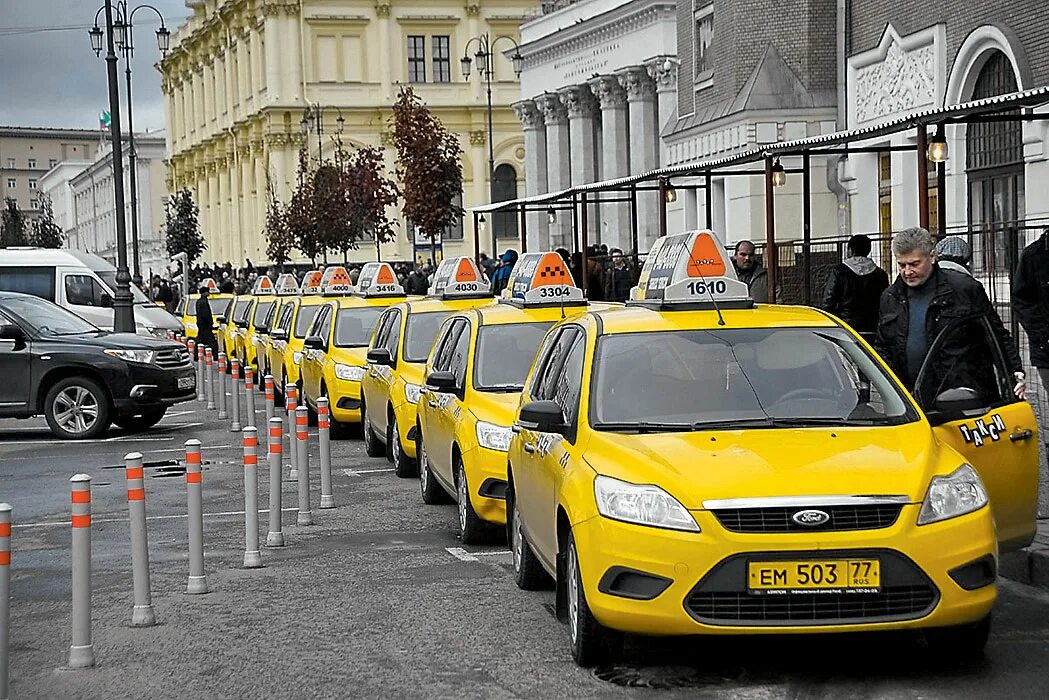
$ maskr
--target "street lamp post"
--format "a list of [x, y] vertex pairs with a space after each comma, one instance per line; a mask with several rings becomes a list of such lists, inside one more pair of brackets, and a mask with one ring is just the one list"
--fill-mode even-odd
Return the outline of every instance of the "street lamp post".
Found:
[[[500, 35], [492, 39], [487, 32], [470, 39], [465, 46], [463, 56], [460, 60], [463, 75], [466, 80], [470, 78], [473, 61], [477, 61], [478, 74], [485, 82], [487, 98], [487, 138], [489, 154], [489, 188], [490, 202], [495, 202], [495, 178], [492, 92], [491, 83], [493, 75], [494, 62], [493, 49], [502, 40], [508, 41], [513, 45], [515, 52], [511, 59], [516, 76], [520, 77], [523, 60], [518, 42], [508, 35]], [[497, 255], [496, 244], [497, 228], [492, 220], [492, 254]], [[477, 49], [472, 60], [469, 54], [470, 48], [476, 42]]]

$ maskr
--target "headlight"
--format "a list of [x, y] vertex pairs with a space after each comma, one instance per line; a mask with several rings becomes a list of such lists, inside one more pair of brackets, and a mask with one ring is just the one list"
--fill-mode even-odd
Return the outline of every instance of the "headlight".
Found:
[[151, 364], [154, 358], [154, 351], [148, 350], [110, 349], [105, 349], [104, 353], [112, 357], [129, 362], [145, 364]]
[[303, 353], [298, 351], [293, 353], [293, 364], [298, 365], [300, 364], [302, 357]]
[[405, 390], [406, 400], [413, 404], [417, 404], [421, 397], [421, 386], [416, 384], [406, 383]]
[[476, 434], [479, 446], [489, 449], [504, 452], [508, 451], [510, 441], [512, 436], [512, 432], [510, 427], [495, 424], [483, 421], [478, 421], [476, 428]]
[[599, 512], [604, 516], [613, 519], [656, 527], [697, 532], [701, 530], [690, 513], [674, 498], [662, 489], [653, 485], [637, 485], [598, 474], [594, 483], [595, 496]]
[[988, 503], [988, 497], [984, 486], [976, 471], [969, 464], [964, 464], [949, 475], [933, 477], [917, 521], [918, 526], [957, 517], [978, 510]]
[[361, 381], [365, 375], [366, 369], [361, 366], [352, 366], [340, 364], [335, 364], [335, 374], [338, 379], [346, 381]]

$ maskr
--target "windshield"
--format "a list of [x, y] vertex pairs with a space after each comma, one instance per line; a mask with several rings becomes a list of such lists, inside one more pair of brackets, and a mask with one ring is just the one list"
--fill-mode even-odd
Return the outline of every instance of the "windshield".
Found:
[[891, 425], [918, 419], [896, 386], [851, 335], [840, 329], [780, 329], [699, 330], [617, 334], [601, 338], [597, 346], [591, 390], [590, 419], [594, 429], [676, 430], [821, 425]]
[[244, 300], [242, 301], [237, 301], [234, 307], [232, 322], [238, 322], [245, 321], [249, 305], [251, 304], [251, 300]]
[[336, 347], [366, 347], [369, 343], [375, 326], [380, 315], [384, 312], [384, 307], [365, 307], [361, 308], [339, 309], [335, 322], [334, 343]]
[[296, 321], [294, 333], [294, 338], [304, 339], [308, 330], [321, 307], [318, 305], [313, 305], [309, 306], [300, 306], [299, 312]]
[[255, 308], [253, 324], [256, 329], [267, 322], [269, 315], [275, 305], [275, 301], [259, 302]]
[[232, 302], [232, 298], [217, 299], [209, 297], [208, 302], [214, 316], [224, 316], [227, 312]]
[[403, 358], [405, 361], [418, 363], [426, 361], [437, 335], [440, 325], [452, 312], [431, 312], [427, 313], [413, 314], [408, 316]]
[[7, 298], [2, 303], [4, 309], [16, 317], [22, 327], [29, 330], [32, 334], [42, 336], [52, 336], [94, 333], [100, 331], [97, 327], [71, 312], [48, 301], [35, 297]]
[[[111, 295], [115, 297], [115, 292], [117, 288], [116, 275], [116, 270], [92, 270], [103, 282], [109, 289]], [[149, 300], [141, 290], [133, 284], [129, 284], [130, 289], [133, 296], [134, 303], [151, 304]]]
[[478, 390], [521, 390], [533, 362], [540, 343], [553, 322], [482, 326], [479, 331], [475, 356], [474, 388]]

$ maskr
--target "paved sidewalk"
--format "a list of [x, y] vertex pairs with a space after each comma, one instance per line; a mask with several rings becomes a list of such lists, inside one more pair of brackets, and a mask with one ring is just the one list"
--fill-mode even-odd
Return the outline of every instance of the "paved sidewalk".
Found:
[[1049, 519], [1039, 520], [1038, 532], [1031, 546], [1019, 552], [1003, 555], [1001, 562], [1001, 574], [1006, 577], [1019, 582], [1049, 590]]

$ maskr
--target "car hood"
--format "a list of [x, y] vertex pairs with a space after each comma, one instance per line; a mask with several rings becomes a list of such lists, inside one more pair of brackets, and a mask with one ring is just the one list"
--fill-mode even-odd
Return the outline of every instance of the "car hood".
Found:
[[367, 361], [366, 357], [368, 349], [366, 346], [349, 348], [332, 346], [328, 353], [334, 362], [353, 366], [367, 366]]
[[146, 302], [144, 303], [136, 304], [134, 310], [136, 324], [141, 327], [158, 328], [168, 330], [180, 330], [182, 325], [179, 319], [168, 312], [163, 308], [151, 303]]
[[520, 392], [501, 393], [483, 392], [472, 390], [467, 403], [469, 409], [477, 419], [508, 427], [513, 424], [520, 399]]
[[156, 350], [177, 349], [182, 346], [172, 341], [147, 335], [101, 331], [97, 333], [59, 336], [49, 336], [39, 339], [47, 342], [74, 343], [82, 346], [103, 348]]
[[690, 510], [703, 509], [704, 501], [733, 498], [829, 495], [906, 495], [912, 503], [923, 500], [931, 476], [955, 469], [962, 461], [954, 451], [940, 445], [925, 422], [916, 423], [893, 427], [776, 429], [649, 434], [645, 435], [595, 432], [586, 447], [586, 461], [599, 473], [633, 483], [658, 485], [668, 491]]

